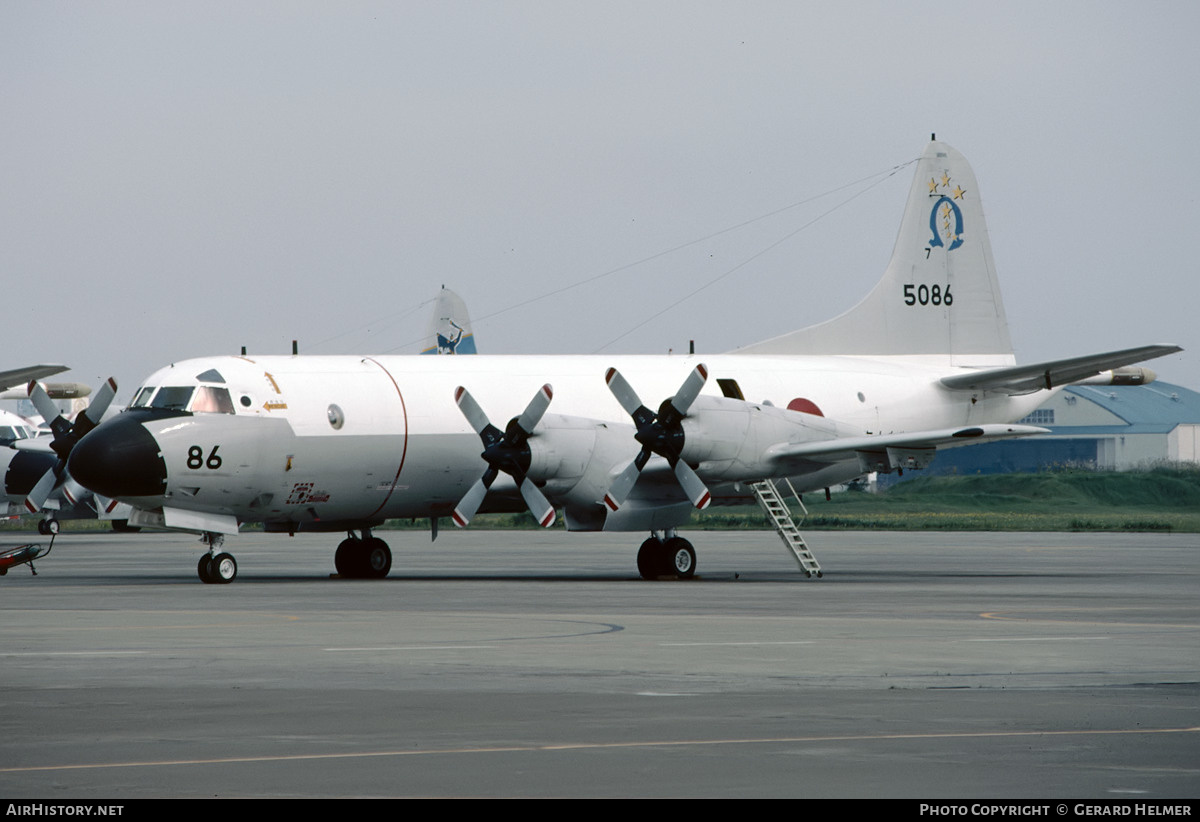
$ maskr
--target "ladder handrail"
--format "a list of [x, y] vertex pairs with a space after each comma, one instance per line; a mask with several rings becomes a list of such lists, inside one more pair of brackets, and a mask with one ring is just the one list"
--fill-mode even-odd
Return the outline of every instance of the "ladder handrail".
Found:
[[[768, 479], [752, 484], [756, 498], [771, 520], [781, 539], [791, 552], [807, 576], [811, 576], [815, 573], [818, 577], [822, 575], [819, 564], [809, 549], [792, 518], [790, 510], [780, 495], [775, 483]], [[807, 509], [789, 481], [785, 477], [783, 480], [807, 516]]]

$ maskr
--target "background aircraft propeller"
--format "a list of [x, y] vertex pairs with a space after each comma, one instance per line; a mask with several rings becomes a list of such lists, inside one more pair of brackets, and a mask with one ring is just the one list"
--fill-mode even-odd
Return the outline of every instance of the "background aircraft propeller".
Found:
[[25, 508], [31, 513], [38, 513], [55, 490], [61, 486], [69, 502], [75, 504], [89, 492], [70, 478], [66, 471], [67, 460], [75, 444], [98, 424], [116, 394], [117, 385], [114, 379], [109, 378], [96, 394], [87, 408], [77, 414], [73, 422], [64, 418], [51, 398], [38, 382], [30, 382], [28, 389], [29, 397], [50, 428], [52, 435], [51, 448], [58, 457], [57, 463], [40, 478], [24, 501]]
[[540, 389], [520, 416], [510, 420], [503, 433], [492, 424], [469, 392], [461, 386], [456, 389], [455, 401], [472, 427], [480, 436], [484, 446], [482, 456], [488, 465], [487, 470], [460, 501], [451, 516], [458, 527], [465, 527], [474, 516], [498, 474], [502, 471], [512, 476], [518, 483], [521, 494], [534, 518], [543, 528], [552, 525], [555, 517], [554, 509], [527, 474], [531, 456], [527, 441], [547, 409], [552, 397], [552, 387], [547, 384]]
[[656, 415], [648, 409], [622, 375], [613, 367], [606, 372], [606, 381], [610, 390], [624, 409], [633, 419], [637, 432], [635, 436], [643, 448], [630, 464], [616, 477], [604, 499], [606, 505], [614, 512], [623, 504], [652, 454], [657, 454], [667, 459], [684, 491], [697, 509], [706, 508], [711, 500], [710, 493], [695, 471], [680, 458], [685, 439], [681, 421], [707, 381], [707, 367], [699, 363], [674, 396], [663, 401]]

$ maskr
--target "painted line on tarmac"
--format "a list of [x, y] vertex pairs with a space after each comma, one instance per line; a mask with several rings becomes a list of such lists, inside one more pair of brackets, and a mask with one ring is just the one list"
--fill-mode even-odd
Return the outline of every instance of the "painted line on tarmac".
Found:
[[349, 753], [272, 755], [194, 759], [93, 763], [7, 767], [0, 768], [0, 773], [22, 773], [75, 770], [193, 766], [233, 764], [359, 759], [397, 757], [508, 753], [532, 753], [557, 751], [630, 749], [659, 747], [676, 748], [713, 746], [921, 740], [952, 739], [997, 739], [1061, 737], [1118, 736], [1200, 733], [1200, 726], [1179, 728], [1042, 731], [1013, 731], [906, 734], [801, 736], [685, 740], [654, 740], [638, 742], [593, 742], [406, 750]]

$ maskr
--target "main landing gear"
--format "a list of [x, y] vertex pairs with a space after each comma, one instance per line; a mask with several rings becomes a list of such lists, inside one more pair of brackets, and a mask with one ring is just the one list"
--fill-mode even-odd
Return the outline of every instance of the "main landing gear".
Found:
[[666, 576], [672, 576], [682, 579], [692, 579], [696, 568], [696, 556], [694, 548], [689, 541], [675, 535], [675, 531], [672, 529], [664, 532], [657, 531], [640, 546], [637, 558], [638, 570], [643, 579], [651, 580]]
[[202, 536], [201, 540], [210, 550], [199, 559], [197, 567], [198, 576], [205, 584], [228, 584], [236, 578], [237, 572], [237, 562], [231, 554], [220, 550], [224, 540], [224, 535], [206, 531]]
[[392, 562], [390, 547], [381, 539], [371, 536], [370, 529], [363, 528], [361, 538], [355, 536], [352, 531], [348, 532], [347, 538], [340, 543], [335, 554], [335, 566], [340, 577], [362, 579], [380, 579], [386, 577], [390, 570]]

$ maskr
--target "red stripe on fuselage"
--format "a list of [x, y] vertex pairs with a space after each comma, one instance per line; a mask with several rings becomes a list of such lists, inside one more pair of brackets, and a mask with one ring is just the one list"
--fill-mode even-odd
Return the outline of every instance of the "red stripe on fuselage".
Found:
[[406, 459], [409, 434], [406, 405], [401, 391], [395, 379], [383, 365], [371, 357], [365, 357], [364, 361], [372, 363], [379, 367], [392, 383], [400, 400], [402, 413], [404, 418], [404, 438], [400, 462], [388, 493], [377, 509], [367, 516], [373, 517], [383, 510], [395, 490]]

